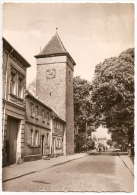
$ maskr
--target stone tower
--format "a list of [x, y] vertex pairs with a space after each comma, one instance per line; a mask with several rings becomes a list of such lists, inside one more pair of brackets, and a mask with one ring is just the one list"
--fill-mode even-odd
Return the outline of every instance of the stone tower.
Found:
[[37, 63], [37, 67], [36, 88], [36, 95], [46, 104], [53, 108], [62, 119], [66, 121], [66, 153], [67, 155], [75, 153], [74, 152], [74, 112], [73, 91], [73, 76], [74, 66], [76, 65], [74, 61], [70, 55], [66, 50], [61, 41], [58, 34], [56, 33], [49, 42], [39, 54], [35, 56]]

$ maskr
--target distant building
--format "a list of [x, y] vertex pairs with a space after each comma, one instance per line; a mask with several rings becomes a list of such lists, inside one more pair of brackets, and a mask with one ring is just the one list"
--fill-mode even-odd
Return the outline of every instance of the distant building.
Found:
[[26, 87], [26, 69], [31, 66], [30, 65], [11, 45], [4, 37], [3, 40], [3, 66], [2, 64], [3, 72], [3, 83], [2, 104], [3, 113], [2, 118], [2, 139], [3, 161], [3, 166], [8, 165], [14, 164], [15, 163], [19, 163], [23, 162], [24, 154], [24, 139], [25, 111], [25, 100], [24, 91]]

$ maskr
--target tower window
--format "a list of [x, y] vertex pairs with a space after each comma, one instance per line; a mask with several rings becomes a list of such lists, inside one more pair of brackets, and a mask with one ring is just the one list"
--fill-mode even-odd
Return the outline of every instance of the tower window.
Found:
[[69, 81], [71, 81], [71, 72], [69, 70]]

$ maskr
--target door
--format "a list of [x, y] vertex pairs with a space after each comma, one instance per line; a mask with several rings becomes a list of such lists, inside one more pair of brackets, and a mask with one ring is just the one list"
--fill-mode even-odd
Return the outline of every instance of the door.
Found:
[[14, 118], [8, 117], [7, 126], [7, 143], [6, 141], [7, 145], [7, 155], [8, 163], [9, 165], [14, 164], [16, 163], [16, 159], [17, 145], [17, 137], [19, 125], [19, 120], [18, 120]]
[[44, 135], [42, 135], [41, 139], [43, 140], [41, 142], [42, 146], [42, 155], [44, 155]]
[[55, 154], [55, 136], [53, 139], [53, 154]]

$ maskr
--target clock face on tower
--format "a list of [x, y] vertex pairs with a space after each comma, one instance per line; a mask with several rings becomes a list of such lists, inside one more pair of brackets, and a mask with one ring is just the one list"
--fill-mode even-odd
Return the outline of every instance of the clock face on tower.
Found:
[[50, 79], [55, 78], [55, 69], [50, 69], [46, 71], [46, 75], [47, 79]]

